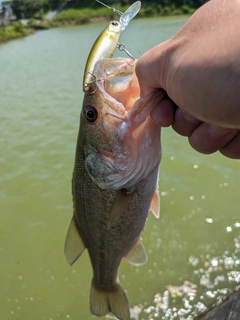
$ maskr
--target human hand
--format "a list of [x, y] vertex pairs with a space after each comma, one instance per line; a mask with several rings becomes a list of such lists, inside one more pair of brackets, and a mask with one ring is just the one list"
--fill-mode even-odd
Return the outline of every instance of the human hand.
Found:
[[171, 125], [174, 130], [180, 135], [188, 137], [189, 143], [194, 149], [203, 154], [210, 154], [218, 151], [227, 157], [234, 159], [240, 159], [240, 130], [236, 129], [230, 129], [221, 127], [203, 122], [192, 116], [187, 112], [179, 108], [166, 96], [161, 102], [152, 112], [151, 115], [155, 123], [162, 127], [167, 127]]
[[240, 18], [240, 2], [236, 0], [225, 2], [221, 0], [211, 0], [199, 9], [173, 38], [156, 46], [141, 56], [136, 65], [136, 72], [139, 82], [142, 97], [157, 89], [164, 89], [168, 96], [153, 110], [152, 115], [155, 122], [162, 126], [172, 125], [173, 129], [180, 134], [188, 137], [190, 145], [200, 152], [208, 154], [218, 150], [223, 154], [231, 158], [240, 158], [240, 140], [239, 136], [240, 122], [240, 42], [235, 39], [240, 38], [240, 28], [238, 27]]

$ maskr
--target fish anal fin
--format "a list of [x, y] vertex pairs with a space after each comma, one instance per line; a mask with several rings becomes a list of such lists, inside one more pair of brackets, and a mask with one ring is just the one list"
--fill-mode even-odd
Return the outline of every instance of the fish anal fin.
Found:
[[123, 289], [119, 283], [116, 283], [112, 291], [104, 291], [100, 290], [95, 287], [93, 281], [92, 283], [90, 295], [90, 309], [92, 314], [96, 316], [103, 316], [111, 312], [120, 320], [130, 320], [130, 312], [127, 298], [125, 294]]
[[157, 187], [153, 195], [151, 204], [150, 208], [150, 212], [151, 211], [157, 219], [158, 218], [160, 217], [160, 197], [158, 187]]
[[122, 213], [125, 209], [132, 195], [132, 193], [126, 193], [128, 192], [124, 189], [119, 189], [121, 190], [118, 190], [114, 200], [111, 207], [109, 214], [108, 221], [108, 229], [110, 229], [114, 223], [118, 220]]
[[146, 263], [148, 259], [146, 254], [145, 249], [140, 239], [139, 239], [137, 243], [134, 246], [128, 253], [125, 257], [129, 263], [130, 263], [136, 266], [140, 266]]
[[72, 218], [67, 234], [65, 242], [64, 251], [65, 257], [69, 264], [72, 265], [81, 255], [85, 249], [86, 248], [82, 240], [77, 228], [74, 218]]

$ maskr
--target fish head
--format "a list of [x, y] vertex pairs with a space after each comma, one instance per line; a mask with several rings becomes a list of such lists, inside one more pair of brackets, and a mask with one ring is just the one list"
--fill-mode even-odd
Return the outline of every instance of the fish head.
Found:
[[85, 94], [81, 114], [81, 122], [80, 124], [85, 166], [93, 182], [98, 184], [102, 189], [112, 189], [117, 190], [123, 188], [132, 188], [132, 186], [150, 172], [153, 165], [159, 164], [161, 155], [160, 136], [160, 129], [152, 120], [150, 114], [155, 105], [159, 102], [159, 93], [152, 94], [144, 99], [140, 97], [140, 91], [138, 81], [135, 72], [135, 61], [128, 58], [111, 58], [99, 60], [96, 64], [93, 72], [95, 81], [96, 89], [93, 94]]

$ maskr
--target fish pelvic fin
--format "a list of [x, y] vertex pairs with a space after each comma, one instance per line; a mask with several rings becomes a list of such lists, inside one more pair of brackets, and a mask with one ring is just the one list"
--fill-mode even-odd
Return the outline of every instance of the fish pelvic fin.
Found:
[[132, 249], [131, 249], [125, 257], [129, 263], [133, 264], [135, 266], [140, 266], [146, 263], [148, 259], [147, 255], [145, 251], [145, 249], [141, 241], [141, 239], [139, 239]]
[[132, 193], [128, 193], [128, 191], [124, 189], [119, 189], [114, 200], [111, 207], [108, 218], [108, 227], [107, 225], [108, 230], [112, 227], [114, 223], [118, 220], [122, 213], [125, 209], [127, 205], [131, 199], [132, 195]]
[[92, 314], [96, 316], [103, 316], [111, 312], [120, 320], [130, 320], [130, 312], [127, 298], [125, 294], [123, 289], [119, 283], [116, 283], [114, 290], [110, 291], [104, 291], [97, 289], [94, 285], [93, 280], [92, 283], [90, 297], [90, 309]]
[[81, 255], [85, 249], [86, 248], [82, 240], [77, 228], [74, 218], [73, 217], [70, 223], [65, 242], [64, 251], [65, 257], [69, 264], [72, 265]]
[[153, 195], [151, 204], [150, 208], [150, 212], [151, 211], [157, 219], [158, 218], [160, 217], [160, 197], [158, 187], [157, 187]]

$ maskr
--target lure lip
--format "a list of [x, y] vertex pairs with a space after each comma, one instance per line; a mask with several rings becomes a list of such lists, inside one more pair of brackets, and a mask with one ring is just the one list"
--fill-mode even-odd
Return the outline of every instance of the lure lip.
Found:
[[139, 11], [141, 7], [141, 1], [136, 1], [121, 15], [120, 19], [120, 23], [122, 27], [123, 30], [127, 27], [130, 21], [136, 16]]
[[[126, 27], [125, 25], [125, 29], [129, 22], [129, 21], [133, 19], [139, 11], [141, 7], [141, 1], [137, 1], [132, 4], [124, 13], [119, 10], [109, 6], [105, 4], [99, 0], [94, 0], [96, 1], [102, 5], [113, 11], [115, 13], [116, 13], [121, 16], [124, 16], [125, 19], [125, 16], [129, 16], [130, 20], [126, 19], [127, 22], [128, 20]], [[121, 23], [121, 18], [120, 21]]]

